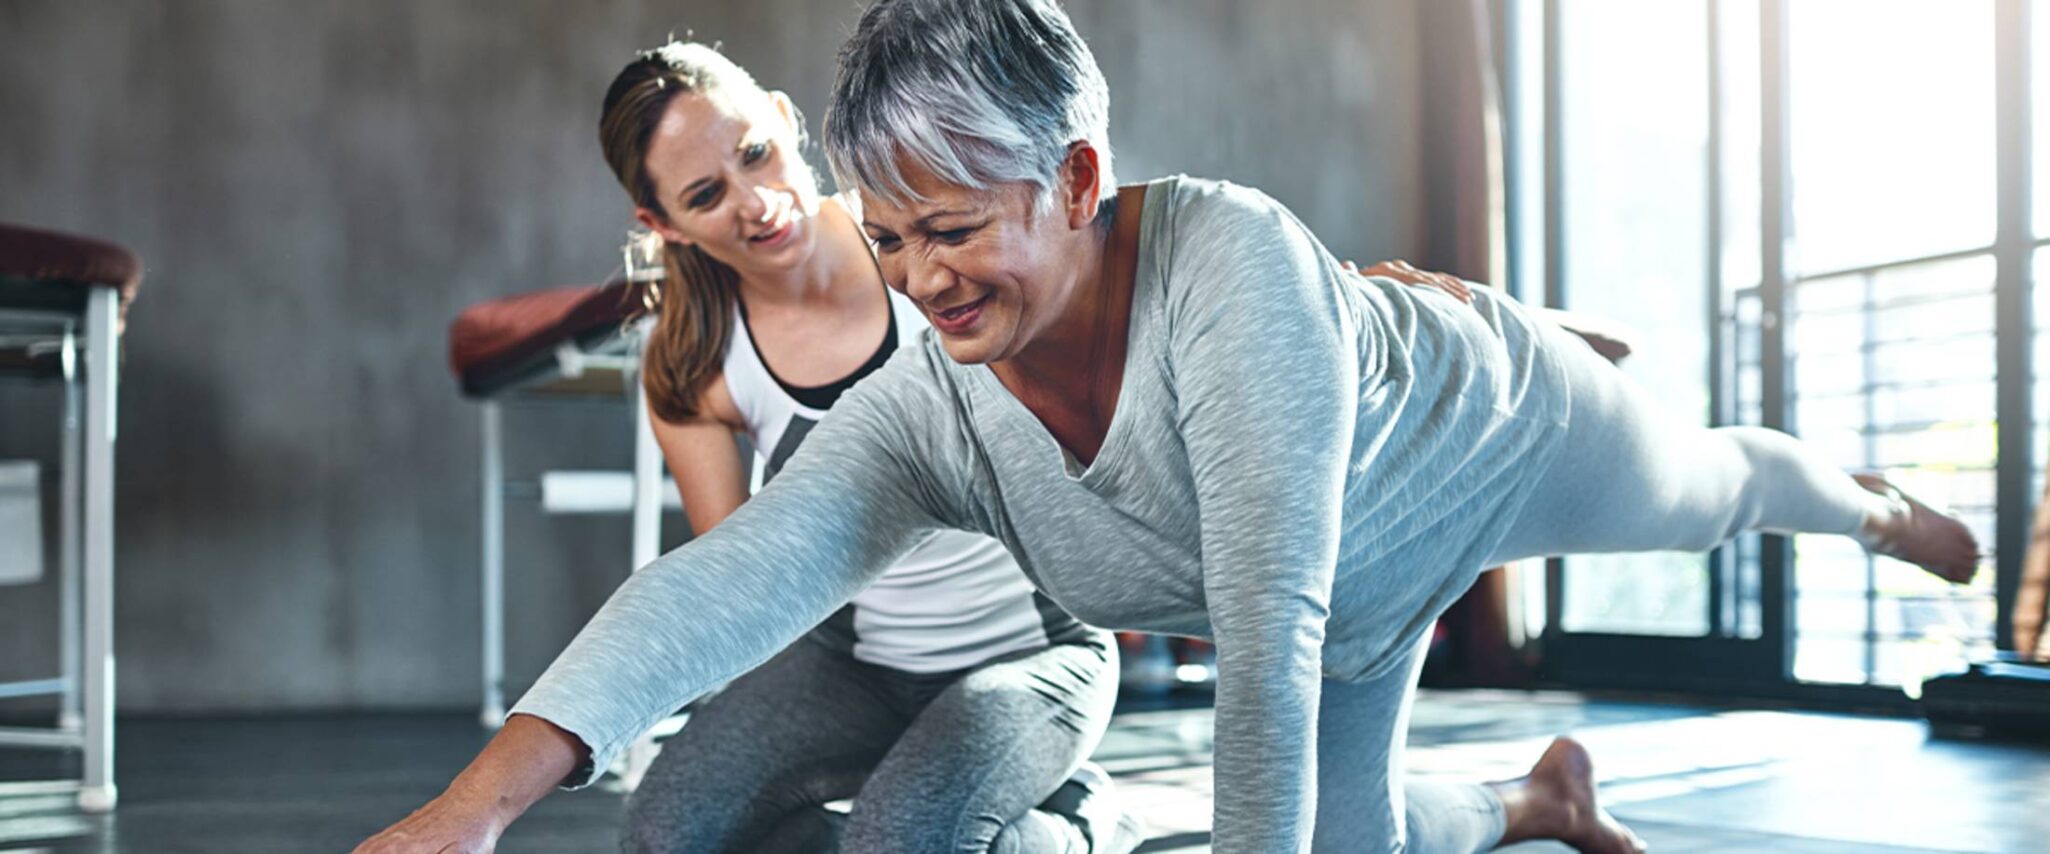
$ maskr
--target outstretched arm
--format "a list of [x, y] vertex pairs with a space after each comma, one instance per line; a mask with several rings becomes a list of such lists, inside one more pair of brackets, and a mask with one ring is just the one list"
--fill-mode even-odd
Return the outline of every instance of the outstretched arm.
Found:
[[366, 843], [360, 851], [488, 851], [501, 830], [554, 785], [585, 786], [646, 728], [702, 692], [758, 665], [846, 602], [938, 523], [927, 492], [917, 488], [909, 443], [876, 403], [879, 375], [851, 393], [813, 433], [775, 481], [712, 530], [648, 565], [627, 580], [514, 709], [507, 726], [447, 792], [416, 814]]

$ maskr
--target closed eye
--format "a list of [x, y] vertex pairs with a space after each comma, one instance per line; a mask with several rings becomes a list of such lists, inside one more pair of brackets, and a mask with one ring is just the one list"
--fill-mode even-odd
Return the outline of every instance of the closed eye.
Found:
[[940, 242], [951, 245], [956, 245], [964, 241], [975, 231], [976, 227], [962, 228], [931, 232], [932, 237]]

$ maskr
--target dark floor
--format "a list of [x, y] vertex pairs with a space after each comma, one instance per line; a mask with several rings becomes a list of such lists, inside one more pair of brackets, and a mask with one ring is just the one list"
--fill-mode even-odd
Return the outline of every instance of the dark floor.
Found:
[[[1480, 779], [1514, 776], [1536, 756], [1554, 732], [1574, 732], [1597, 755], [1603, 798], [1659, 852], [2050, 851], [2050, 749], [1931, 739], [1920, 722], [1777, 712], [1736, 712], [1582, 700], [1572, 695], [1480, 692], [1425, 692], [1412, 719], [1412, 770]], [[123, 805], [113, 818], [80, 818], [62, 797], [0, 800], [0, 851], [105, 852], [257, 852], [340, 851], [435, 794], [485, 739], [470, 717], [450, 716], [132, 722], [120, 730], [119, 775]], [[1144, 851], [1208, 851], [1210, 716], [1205, 709], [1122, 714], [1096, 757], [1119, 778], [1121, 796], [1153, 829]], [[621, 795], [601, 789], [552, 796], [511, 829], [499, 848], [507, 853], [611, 851]], [[0, 751], [0, 778], [16, 778], [50, 762], [40, 755]], [[1528, 845], [1518, 851], [1562, 850], [1556, 846]]]

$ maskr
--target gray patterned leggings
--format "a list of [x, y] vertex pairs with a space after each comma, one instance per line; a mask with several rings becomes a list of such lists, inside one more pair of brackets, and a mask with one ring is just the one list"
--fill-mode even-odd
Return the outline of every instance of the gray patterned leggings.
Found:
[[[630, 852], [825, 851], [837, 846], [847, 852], [964, 851], [1062, 851], [1071, 837], [1067, 819], [1032, 809], [1061, 786], [1095, 747], [1108, 725], [1118, 683], [1118, 658], [1108, 634], [1096, 632], [1086, 640], [1003, 656], [964, 671], [920, 675], [865, 663], [807, 635], [704, 705], [663, 749], [628, 802], [622, 849]], [[852, 797], [854, 801], [843, 829], [826, 822], [821, 804]]]

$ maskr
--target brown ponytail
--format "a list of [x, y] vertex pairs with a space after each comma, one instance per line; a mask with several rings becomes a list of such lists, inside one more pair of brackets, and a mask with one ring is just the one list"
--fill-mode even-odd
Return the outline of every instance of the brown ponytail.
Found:
[[[698, 416], [698, 399], [707, 384], [720, 372], [733, 329], [733, 319], [738, 297], [738, 277], [733, 269], [694, 246], [666, 244], [665, 278], [649, 290], [657, 320], [644, 349], [642, 383], [655, 416], [667, 422], [683, 422]], [[682, 93], [700, 93], [715, 88], [761, 90], [748, 73], [707, 45], [674, 41], [643, 53], [617, 75], [605, 96], [598, 130], [605, 159], [635, 205], [668, 217], [645, 166], [646, 151], [653, 132], [671, 102]]]
[[665, 248], [665, 279], [650, 289], [657, 320], [643, 348], [642, 383], [655, 416], [664, 421], [678, 424], [698, 416], [698, 400], [706, 385], [720, 373], [734, 327], [734, 312], [737, 299], [737, 276], [731, 268], [705, 254], [701, 249], [670, 244]]

